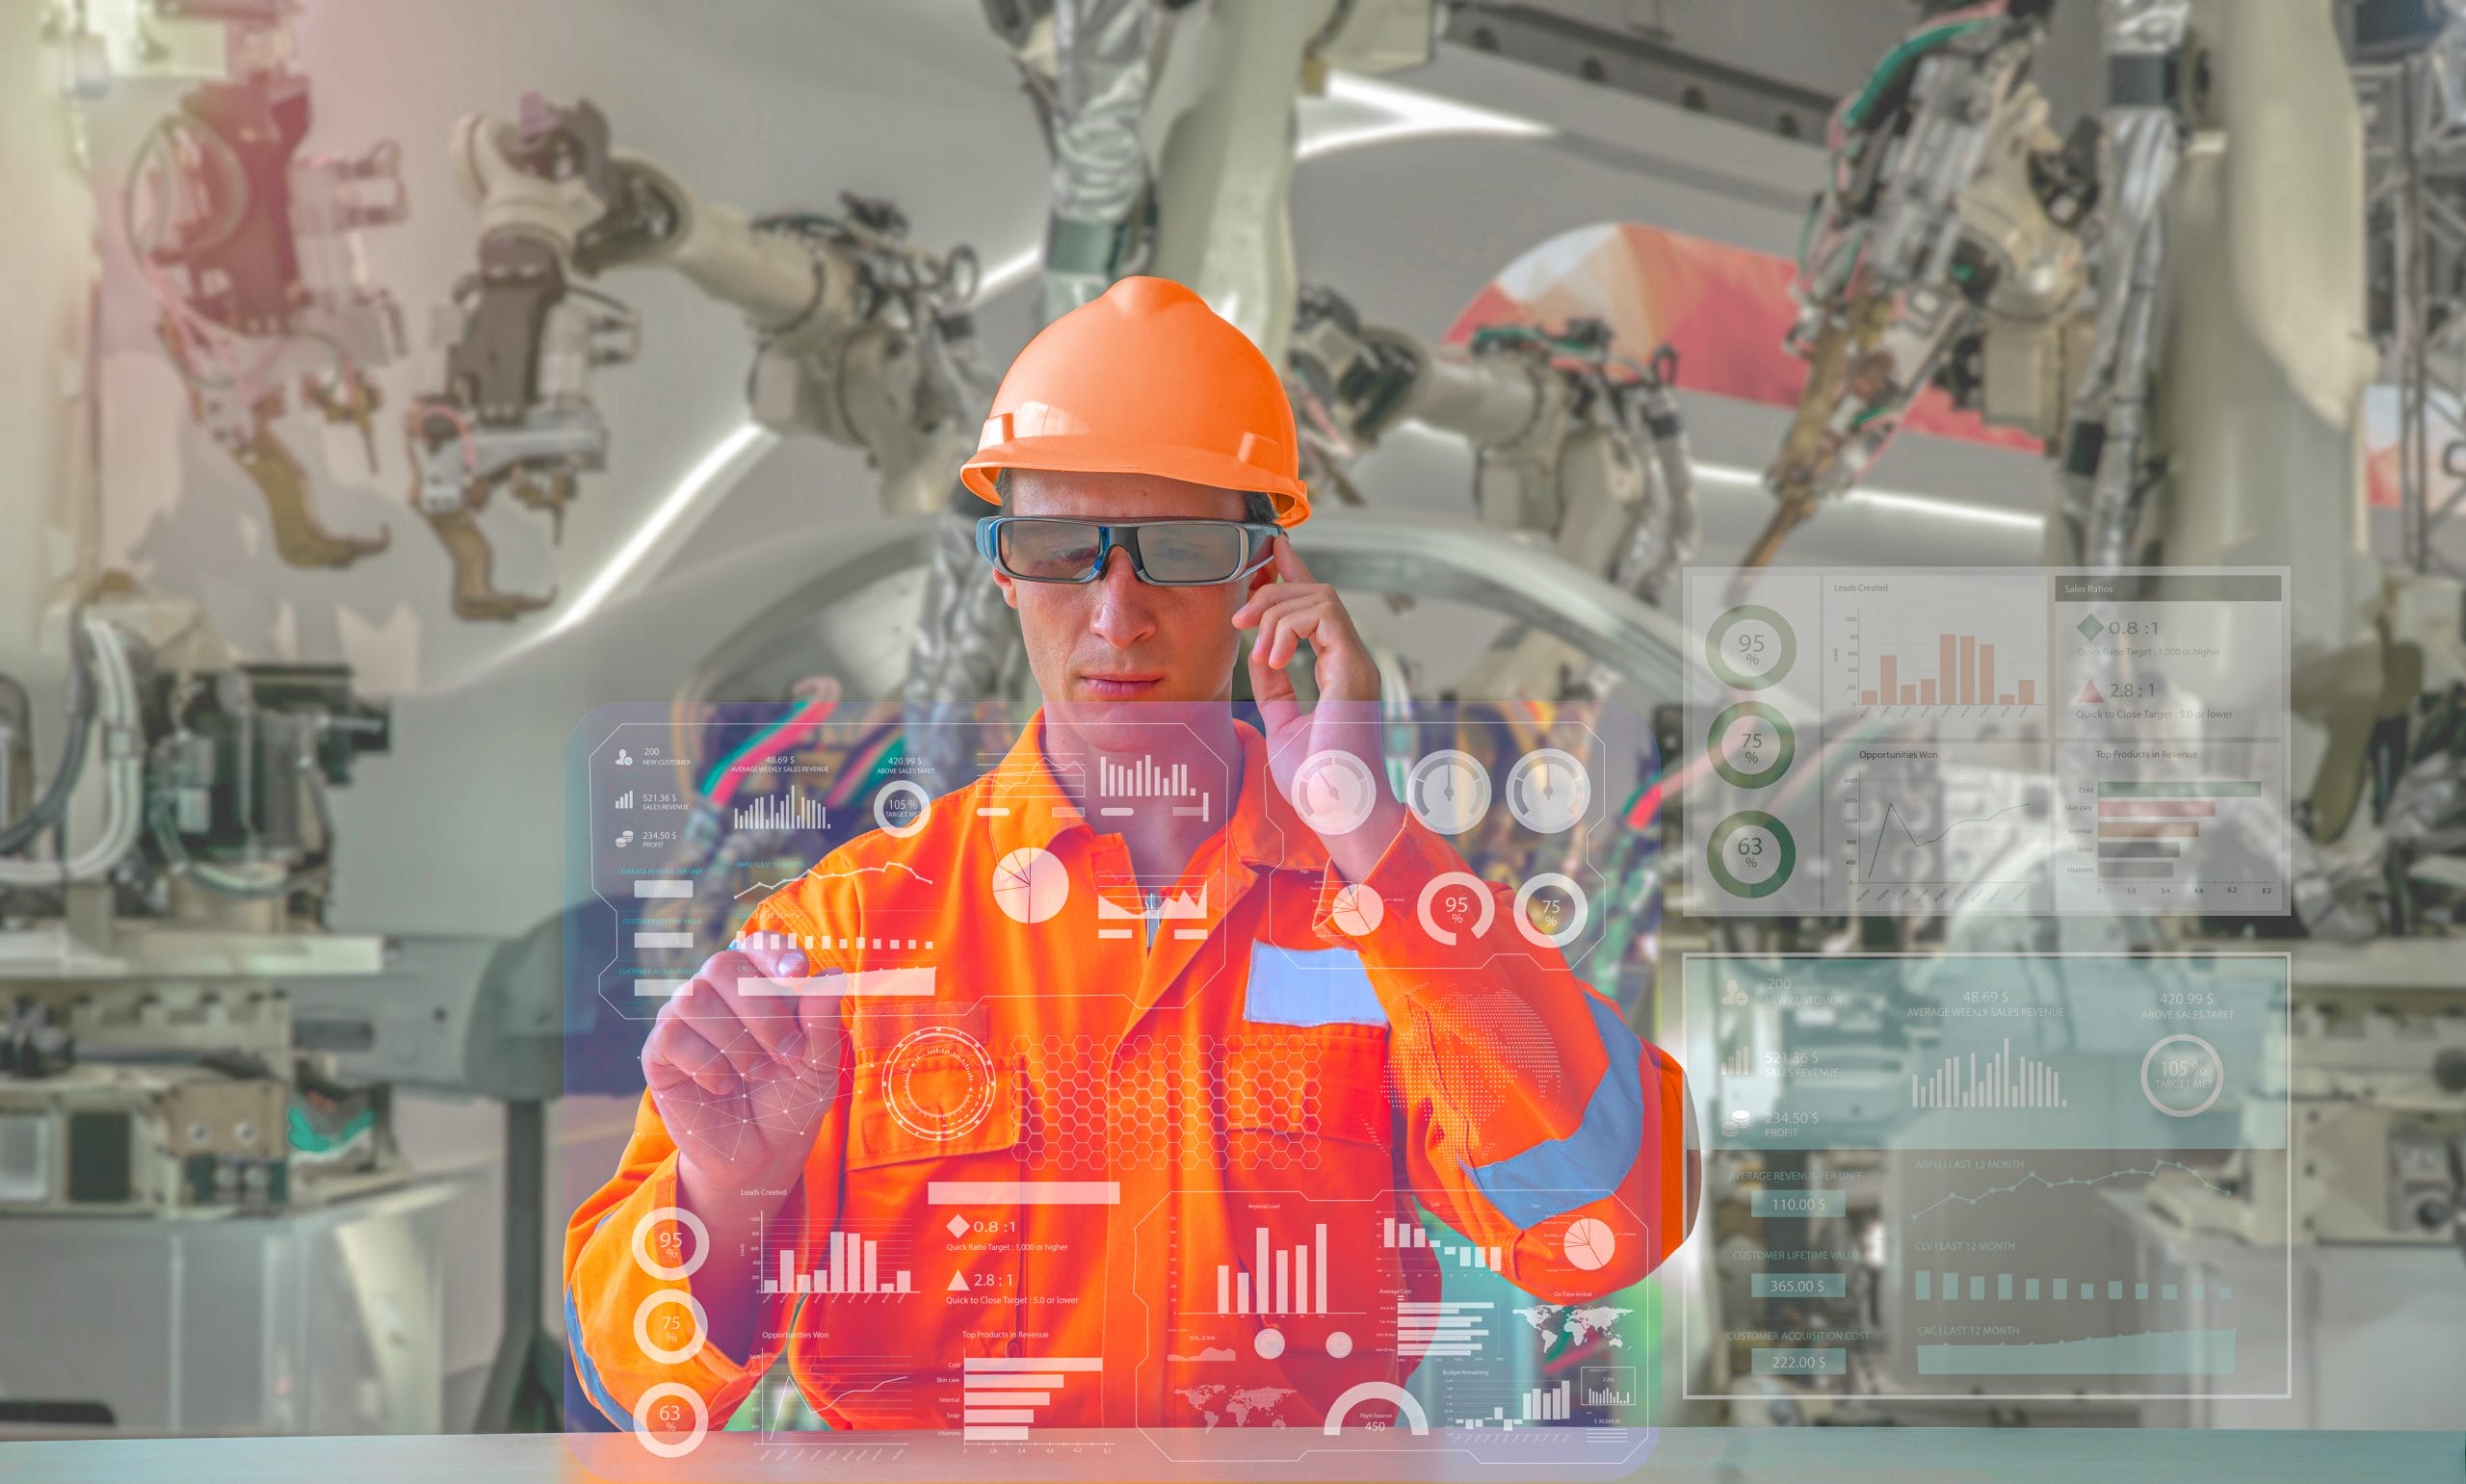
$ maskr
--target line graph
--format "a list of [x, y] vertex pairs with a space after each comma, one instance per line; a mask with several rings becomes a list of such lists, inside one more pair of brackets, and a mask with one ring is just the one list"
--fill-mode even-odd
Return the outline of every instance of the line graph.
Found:
[[767, 895], [809, 877], [816, 879], [839, 879], [870, 874], [880, 874], [892, 870], [903, 872], [919, 884], [931, 886], [933, 882], [903, 862], [888, 861], [870, 866], [828, 872], [821, 871], [821, 863], [805, 872], [778, 881], [758, 881], [735, 894], [738, 900], [757, 892]]
[[2010, 1185], [1991, 1187], [1974, 1196], [1952, 1192], [1910, 1213], [1909, 1219], [1914, 1221], [1949, 1203], [1957, 1201], [1974, 1208], [1988, 1197], [2013, 1193], [2033, 1183], [2050, 1191], [2064, 1186], [2093, 1186], [2108, 1181], [2129, 1175], [2155, 1178], [2162, 1168], [2172, 1168], [2184, 1171], [2211, 1191], [2222, 1195], [2231, 1192], [2210, 1182], [2194, 1167], [2178, 1161], [2161, 1159], [2154, 1161], [2151, 1168], [2127, 1167], [2092, 1177], [2048, 1181], [2032, 1170]]
[[1995, 904], [2006, 910], [2029, 910], [2053, 895], [2049, 860], [2056, 816], [2047, 749], [2033, 742], [1966, 741], [1954, 749], [1921, 739], [1876, 743], [1827, 780], [1827, 808], [1837, 824], [1829, 851], [1834, 868], [1827, 875], [1827, 894], [1842, 907], [1856, 911], [1930, 910]]
[[1899, 823], [1909, 849], [1920, 849], [1944, 840], [1954, 830], [1966, 824], [1986, 823], [2030, 807], [2025, 799], [1984, 815], [1951, 820], [1942, 829], [1922, 838], [1913, 832], [1905, 820], [1901, 819], [1898, 801], [1888, 801], [1884, 816], [1874, 832], [1874, 847], [1864, 874], [1871, 879], [1875, 877], [1886, 842], [1885, 835], [1889, 826]]

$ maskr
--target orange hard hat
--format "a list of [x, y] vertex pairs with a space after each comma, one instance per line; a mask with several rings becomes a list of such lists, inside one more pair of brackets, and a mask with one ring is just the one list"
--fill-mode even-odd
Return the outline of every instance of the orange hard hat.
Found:
[[999, 503], [993, 476], [1003, 468], [1101, 473], [1140, 473], [1270, 496], [1279, 526], [1292, 527], [1308, 516], [1307, 487], [1299, 476], [1295, 419], [1277, 370], [1246, 334], [1214, 312], [1191, 288], [1162, 277], [1130, 276], [1051, 323], [1022, 350], [1001, 381], [975, 454], [961, 467], [962, 483], [985, 500]]

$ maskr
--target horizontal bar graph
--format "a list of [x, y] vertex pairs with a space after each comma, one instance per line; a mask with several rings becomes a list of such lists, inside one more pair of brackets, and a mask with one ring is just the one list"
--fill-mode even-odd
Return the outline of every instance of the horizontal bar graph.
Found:
[[776, 1277], [766, 1277], [759, 1286], [764, 1294], [879, 1294], [912, 1292], [910, 1271], [902, 1267], [885, 1279], [879, 1272], [879, 1242], [854, 1234], [832, 1233], [828, 1239], [828, 1257], [819, 1267], [801, 1271], [796, 1250], [784, 1248], [777, 1253]]
[[929, 1206], [1009, 1205], [1064, 1206], [1069, 1205], [1120, 1205], [1121, 1194], [1118, 1181], [929, 1181], [926, 1190]]
[[2217, 819], [2218, 799], [2261, 798], [2264, 785], [2255, 780], [2218, 779], [2142, 780], [2125, 779], [2097, 782], [2096, 831], [2098, 876], [2109, 879], [2172, 879], [2185, 853]]
[[968, 1356], [962, 1357], [962, 1442], [1029, 1442], [1037, 1410], [1047, 1406], [1073, 1377], [1102, 1372], [1102, 1357]]
[[2008, 1036], [1981, 1069], [1977, 1053], [1971, 1053], [1964, 1063], [1960, 1055], [1948, 1056], [1936, 1071], [1923, 1080], [1914, 1074], [1910, 1080], [1913, 1108], [2012, 1108], [2050, 1109], [2067, 1106], [2060, 1089], [2060, 1075], [2050, 1066], [2025, 1054], [2014, 1058]]
[[1463, 1358], [1481, 1354], [1481, 1341], [1491, 1333], [1484, 1325], [1496, 1304], [1489, 1301], [1438, 1300], [1432, 1301], [1398, 1300], [1397, 1305], [1397, 1340], [1399, 1356], [1424, 1358]]

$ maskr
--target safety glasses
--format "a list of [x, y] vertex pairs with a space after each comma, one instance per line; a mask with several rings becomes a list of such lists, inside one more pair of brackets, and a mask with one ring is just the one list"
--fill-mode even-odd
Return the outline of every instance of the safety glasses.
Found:
[[1127, 549], [1136, 577], [1144, 584], [1163, 586], [1206, 586], [1231, 582], [1257, 570], [1270, 560], [1272, 540], [1282, 532], [1276, 525], [1202, 519], [1167, 519], [1110, 523], [1048, 517], [992, 516], [977, 523], [977, 551], [1000, 571], [1023, 581], [1085, 584], [1099, 579], [1115, 547]]

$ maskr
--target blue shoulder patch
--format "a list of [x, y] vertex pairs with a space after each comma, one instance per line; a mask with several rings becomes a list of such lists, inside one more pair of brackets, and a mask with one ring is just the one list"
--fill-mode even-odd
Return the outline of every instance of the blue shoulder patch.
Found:
[[1252, 947], [1244, 1017], [1252, 1022], [1308, 1028], [1339, 1024], [1386, 1026], [1389, 1018], [1374, 990], [1359, 954], [1349, 948], [1292, 949], [1255, 940]]

